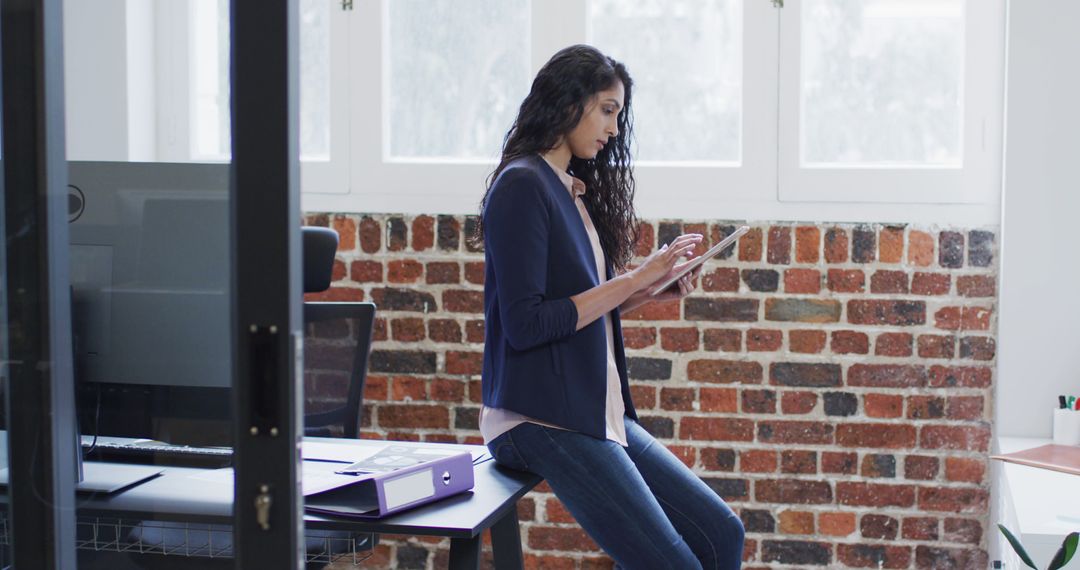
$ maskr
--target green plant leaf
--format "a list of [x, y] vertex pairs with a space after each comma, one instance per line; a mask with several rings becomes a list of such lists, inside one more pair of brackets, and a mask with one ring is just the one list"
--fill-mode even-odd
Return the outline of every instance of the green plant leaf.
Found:
[[1026, 565], [1033, 569], [1038, 570], [1031, 558], [1015, 536], [1006, 528], [1003, 525], [999, 524], [997, 526], [1004, 535], [1012, 547]]
[[1061, 547], [1049, 565], [1048, 570], [1058, 570], [1067, 564], [1076, 552], [1078, 541], [1080, 541], [1080, 533], [1074, 532], [1068, 535], [1063, 542]]

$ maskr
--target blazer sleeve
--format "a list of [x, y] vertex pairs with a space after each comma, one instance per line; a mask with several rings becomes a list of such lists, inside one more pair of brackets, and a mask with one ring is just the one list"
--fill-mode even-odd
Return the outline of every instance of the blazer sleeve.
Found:
[[484, 241], [494, 272], [499, 314], [508, 343], [516, 350], [525, 350], [574, 334], [578, 318], [576, 306], [570, 298], [549, 299], [545, 297], [549, 259], [550, 210], [541, 183], [531, 171], [507, 171], [490, 194], [484, 213]]

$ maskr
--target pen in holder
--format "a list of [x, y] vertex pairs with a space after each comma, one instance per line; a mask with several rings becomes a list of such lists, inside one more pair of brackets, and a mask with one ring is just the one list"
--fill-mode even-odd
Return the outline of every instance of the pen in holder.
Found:
[[1053, 410], [1053, 443], [1059, 445], [1080, 445], [1080, 411], [1059, 408]]

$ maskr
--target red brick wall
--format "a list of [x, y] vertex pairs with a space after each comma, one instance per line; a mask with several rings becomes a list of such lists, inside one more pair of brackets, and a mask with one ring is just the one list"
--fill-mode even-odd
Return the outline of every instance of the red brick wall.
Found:
[[[997, 247], [994, 230], [935, 229], [880, 225], [757, 223], [726, 258], [709, 262], [697, 292], [683, 301], [652, 306], [623, 315], [633, 396], [644, 424], [740, 512], [747, 528], [746, 568], [798, 566], [913, 568], [987, 568], [988, 480], [991, 398], [995, 362]], [[483, 332], [483, 256], [463, 239], [475, 221], [470, 217], [312, 214], [306, 223], [335, 227], [342, 236], [332, 289], [320, 298], [375, 301], [380, 309], [365, 399], [364, 437], [477, 443]], [[545, 486], [523, 499], [519, 507], [527, 566], [537, 568], [608, 568], [612, 563], [596, 548]], [[377, 567], [444, 567], [449, 542], [387, 537], [368, 564]], [[714, 242], [732, 225], [689, 221], [646, 221], [636, 253], [643, 255], [682, 232], [700, 232]]]

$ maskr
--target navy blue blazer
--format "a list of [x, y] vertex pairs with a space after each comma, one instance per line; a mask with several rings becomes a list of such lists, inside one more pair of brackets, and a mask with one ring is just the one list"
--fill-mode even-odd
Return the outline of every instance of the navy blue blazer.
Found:
[[[485, 255], [485, 345], [482, 378], [483, 403], [487, 406], [506, 409], [552, 424], [604, 439], [607, 382], [607, 343], [603, 319], [598, 319], [576, 333], [578, 315], [571, 297], [599, 284], [594, 255], [586, 230], [573, 198], [550, 166], [538, 155], [511, 161], [494, 182], [483, 211]], [[627, 415], [637, 420], [629, 390], [618, 307], [610, 313], [614, 334], [614, 351]], [[613, 278], [613, 266], [607, 262], [607, 278]]]

